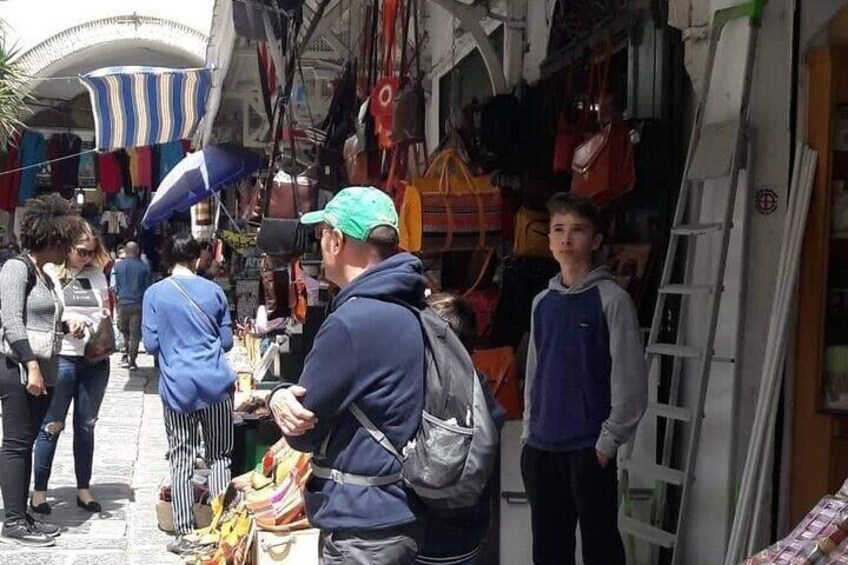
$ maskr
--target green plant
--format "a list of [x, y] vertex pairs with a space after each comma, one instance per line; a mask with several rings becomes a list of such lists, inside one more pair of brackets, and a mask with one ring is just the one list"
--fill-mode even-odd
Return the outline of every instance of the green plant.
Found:
[[27, 103], [32, 99], [29, 93], [28, 78], [23, 68], [15, 59], [19, 52], [16, 48], [7, 46], [5, 37], [0, 37], [0, 143], [5, 145], [23, 126], [22, 118], [29, 110]]

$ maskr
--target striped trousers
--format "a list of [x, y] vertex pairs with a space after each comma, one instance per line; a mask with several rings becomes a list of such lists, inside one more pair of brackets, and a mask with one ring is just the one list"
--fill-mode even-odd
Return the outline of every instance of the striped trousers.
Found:
[[192, 477], [194, 472], [195, 456], [195, 448], [199, 444], [198, 425], [202, 433], [205, 446], [205, 459], [210, 468], [209, 489], [213, 497], [224, 491], [231, 480], [230, 459], [233, 446], [233, 404], [231, 396], [218, 403], [203, 409], [187, 413], [176, 412], [164, 406], [165, 429], [168, 438], [174, 527], [177, 535], [190, 533], [194, 527]]

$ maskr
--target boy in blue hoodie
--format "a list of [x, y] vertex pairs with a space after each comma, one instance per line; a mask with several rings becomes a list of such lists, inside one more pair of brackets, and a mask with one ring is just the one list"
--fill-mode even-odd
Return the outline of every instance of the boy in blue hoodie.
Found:
[[647, 404], [647, 374], [635, 305], [626, 291], [619, 287], [606, 267], [595, 265], [595, 257], [603, 242], [601, 215], [591, 201], [560, 192], [549, 200], [550, 223], [549, 246], [562, 270], [533, 301], [531, 332], [526, 370], [524, 423], [521, 468], [531, 509], [534, 563], [538, 565], [567, 565], [575, 563], [575, 528], [580, 525], [584, 565], [625, 565], [625, 556], [617, 525], [617, 481], [616, 458], [618, 449], [630, 440]]
[[268, 400], [276, 419], [293, 449], [313, 453], [313, 473], [305, 494], [307, 516], [319, 530], [323, 565], [389, 563], [396, 565], [410, 565], [418, 552], [421, 534], [411, 496], [400, 481], [401, 464], [360, 425], [350, 410], [354, 402], [400, 452], [419, 428], [424, 396], [424, 340], [419, 320], [412, 311], [397, 301], [423, 307], [425, 284], [420, 260], [406, 253], [397, 253], [398, 217], [391, 199], [376, 188], [351, 186], [339, 192], [322, 211], [305, 214], [300, 222], [317, 226], [320, 236], [325, 277], [342, 289], [330, 305], [330, 312], [317, 334], [297, 386], [276, 389]]

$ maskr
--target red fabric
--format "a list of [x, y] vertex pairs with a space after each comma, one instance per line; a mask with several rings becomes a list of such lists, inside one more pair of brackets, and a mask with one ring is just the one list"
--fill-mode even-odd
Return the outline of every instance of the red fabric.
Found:
[[110, 153], [100, 153], [98, 157], [99, 163], [99, 183], [102, 192], [106, 194], [113, 194], [119, 192], [122, 188], [123, 183], [122, 178], [121, 165], [115, 152]]
[[153, 188], [152, 159], [152, 148], [148, 146], [136, 148], [135, 155], [137, 162], [136, 169], [138, 178], [133, 178], [133, 183], [134, 187], [138, 187]]
[[[20, 183], [20, 171], [12, 173], [4, 174], [0, 177], [0, 209], [7, 211], [14, 211], [17, 201], [18, 191]], [[20, 155], [18, 149], [20, 141], [20, 136], [18, 133], [9, 144], [7, 151], [2, 158], [2, 164], [0, 168], [3, 172], [14, 170], [21, 166]]]

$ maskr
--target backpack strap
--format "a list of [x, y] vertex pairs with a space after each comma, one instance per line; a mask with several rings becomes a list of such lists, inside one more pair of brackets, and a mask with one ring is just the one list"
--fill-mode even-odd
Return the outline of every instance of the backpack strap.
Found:
[[387, 451], [395, 457], [399, 462], [403, 463], [403, 458], [381, 430], [370, 420], [356, 403], [352, 403], [349, 409], [352, 414], [366, 431]]
[[[331, 480], [339, 484], [346, 484], [367, 487], [379, 487], [397, 483], [402, 480], [402, 472], [381, 476], [368, 476], [348, 473], [332, 468], [325, 467], [316, 464], [313, 459], [312, 467], [313, 475], [321, 479]], [[394, 456], [398, 462], [403, 463], [403, 458], [386, 436], [365, 414], [357, 404], [353, 403], [348, 409], [363, 428], [387, 451]], [[318, 453], [319, 458], [325, 458], [331, 434], [327, 433]]]

